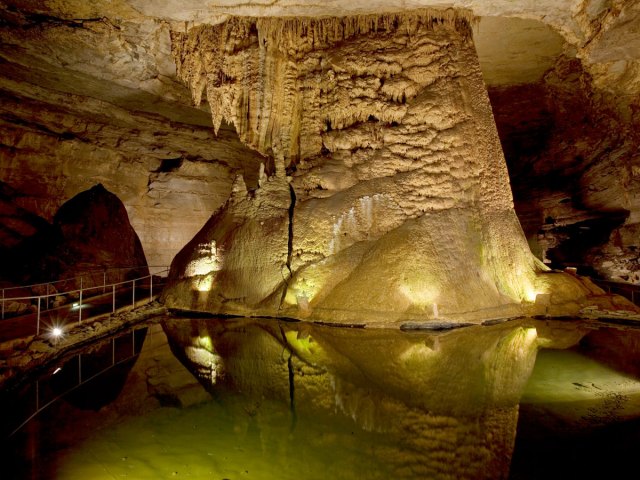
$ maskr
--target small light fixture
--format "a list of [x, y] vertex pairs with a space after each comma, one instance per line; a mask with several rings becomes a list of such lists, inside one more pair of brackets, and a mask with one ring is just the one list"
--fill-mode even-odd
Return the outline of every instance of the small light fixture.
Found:
[[58, 342], [64, 338], [65, 334], [65, 330], [64, 326], [60, 323], [55, 324], [51, 325], [48, 331], [48, 335], [52, 342], [57, 345]]

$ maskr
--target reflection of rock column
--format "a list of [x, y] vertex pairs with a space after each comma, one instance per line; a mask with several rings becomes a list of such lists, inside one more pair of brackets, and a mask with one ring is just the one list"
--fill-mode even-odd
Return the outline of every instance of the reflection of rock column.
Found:
[[[223, 118], [235, 125], [241, 139], [265, 156], [270, 182], [262, 181], [255, 192], [236, 190], [230, 202], [218, 212], [175, 260], [165, 300], [170, 306], [224, 313], [257, 314], [349, 322], [390, 322], [411, 319], [433, 319], [435, 303], [441, 317], [476, 319], [521, 313], [521, 302], [535, 300], [537, 271], [544, 268], [531, 254], [514, 212], [507, 173], [471, 35], [468, 12], [449, 10], [422, 10], [409, 13], [321, 19], [233, 18], [217, 26], [203, 25], [171, 37], [179, 76], [188, 83], [197, 102], [206, 94], [216, 129]], [[221, 269], [212, 276], [210, 294], [193, 295], [202, 282], [189, 274], [187, 266], [197, 257], [198, 245], [215, 240], [225, 253]], [[285, 191], [289, 183], [297, 201], [288, 221], [285, 212], [291, 203]]]
[[[537, 333], [535, 329], [513, 323], [490, 327], [476, 327], [445, 333], [405, 333], [397, 331], [358, 331], [264, 321], [178, 321], [168, 321], [164, 326], [175, 350], [187, 352], [196, 345], [203, 349], [203, 337], [210, 339], [210, 354], [219, 359], [218, 376], [207, 378], [208, 366], [197, 363], [207, 355], [182, 355], [188, 368], [197, 373], [217, 399], [241, 390], [243, 397], [232, 397], [231, 404], [242, 416], [256, 417], [264, 430], [261, 434], [272, 449], [290, 451], [295, 447], [286, 443], [289, 434], [312, 423], [337, 422], [331, 419], [337, 412], [341, 422], [351, 422], [377, 438], [376, 443], [365, 447], [363, 455], [368, 455], [394, 478], [506, 478], [515, 438], [519, 398], [535, 361]], [[273, 421], [261, 416], [273, 413], [263, 405], [267, 400], [278, 400], [287, 411], [292, 394], [295, 402], [295, 421], [285, 415], [279, 422], [280, 428], [268, 430]], [[345, 447], [354, 440], [334, 434], [335, 448]], [[292, 373], [294, 393], [290, 382]]]

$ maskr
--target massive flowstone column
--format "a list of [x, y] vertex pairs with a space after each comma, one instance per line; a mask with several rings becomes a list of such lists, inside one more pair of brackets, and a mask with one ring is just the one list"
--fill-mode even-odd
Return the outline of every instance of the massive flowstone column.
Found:
[[[220, 313], [284, 316], [328, 321], [365, 323], [431, 319], [474, 320], [521, 313], [523, 302], [531, 302], [543, 290], [535, 275], [545, 268], [532, 256], [514, 212], [507, 171], [475, 51], [467, 12], [448, 10], [423, 10], [411, 13], [332, 18], [232, 18], [217, 26], [204, 25], [173, 35], [173, 49], [180, 77], [189, 85], [197, 104], [206, 96], [216, 129], [224, 119], [234, 124], [242, 140], [265, 156], [258, 189], [248, 191], [241, 176], [236, 180], [231, 197], [175, 259], [164, 299], [167, 306]], [[585, 294], [576, 284], [574, 294]]]

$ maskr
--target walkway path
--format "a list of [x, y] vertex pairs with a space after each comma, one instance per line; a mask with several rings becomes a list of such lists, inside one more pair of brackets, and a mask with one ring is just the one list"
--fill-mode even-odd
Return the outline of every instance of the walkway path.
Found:
[[[3, 290], [2, 312], [5, 317], [5, 303], [18, 301], [32, 305], [29, 313], [0, 320], [0, 346], [14, 340], [27, 338], [43, 334], [49, 334], [55, 328], [61, 329], [62, 333], [67, 329], [82, 323], [89, 323], [99, 318], [149, 303], [158, 297], [163, 285], [150, 275], [143, 277], [116, 283], [100, 285], [82, 289], [78, 289], [47, 295], [36, 295], [28, 297], [5, 297]], [[67, 303], [51, 308], [46, 308], [53, 300], [62, 298]], [[166, 268], [159, 273], [166, 273]]]
[[136, 287], [136, 301], [133, 300], [133, 292], [131, 287], [118, 289], [115, 293], [115, 303], [113, 292], [106, 293], [83, 299], [81, 309], [77, 301], [47, 310], [41, 310], [39, 321], [37, 312], [31, 313], [10, 318], [0, 321], [0, 344], [10, 340], [32, 336], [38, 333], [47, 333], [55, 326], [63, 329], [68, 328], [79, 323], [88, 322], [100, 317], [149, 302], [158, 297], [160, 289], [156, 289], [151, 298], [148, 285], [146, 288]]

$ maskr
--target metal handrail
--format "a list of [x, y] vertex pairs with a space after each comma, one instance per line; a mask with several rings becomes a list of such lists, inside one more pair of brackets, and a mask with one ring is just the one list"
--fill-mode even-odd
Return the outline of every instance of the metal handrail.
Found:
[[123, 334], [117, 337], [113, 336], [110, 340], [112, 347], [112, 359], [111, 364], [102, 369], [88, 378], [82, 377], [82, 362], [81, 364], [82, 352], [73, 358], [78, 358], [78, 383], [68, 389], [64, 392], [56, 396], [41, 406], [39, 391], [40, 380], [36, 380], [35, 385], [35, 411], [31, 414], [16, 427], [12, 431], [7, 438], [11, 437], [14, 435], [41, 412], [68, 394], [93, 380], [111, 369], [124, 363], [139, 355], [140, 351], [136, 352], [135, 345], [135, 334], [138, 329], [131, 329], [132, 341], [132, 346], [131, 355], [116, 361], [115, 356], [115, 341], [123, 337]]
[[[41, 286], [53, 285], [64, 282], [74, 281], [96, 273], [103, 273], [122, 270], [131, 270], [143, 268], [154, 269], [163, 269], [159, 273], [168, 272], [168, 268], [165, 264], [160, 266], [156, 265], [152, 266], [142, 265], [136, 266], [124, 266], [120, 267], [98, 268], [86, 270], [75, 276], [56, 280], [31, 284], [8, 287], [3, 287], [1, 291], [5, 292], [9, 290], [23, 289]], [[8, 298], [14, 298], [13, 296]]]
[[[131, 284], [132, 288], [132, 306], [135, 307], [136, 301], [136, 282], [149, 279], [149, 303], [153, 298], [153, 273], [145, 276], [123, 281], [83, 288], [82, 283], [82, 277], [80, 277], [80, 288], [67, 291], [48, 294], [17, 297], [5, 297], [3, 289], [3, 295], [0, 300], [1, 304], [1, 318], [5, 319], [5, 304], [7, 301], [26, 300], [37, 302], [36, 321], [36, 335], [40, 335], [40, 318], [42, 310], [42, 300], [45, 298], [47, 306], [44, 310], [48, 310], [48, 301], [49, 297], [68, 296], [75, 298], [76, 294], [79, 298], [78, 311], [78, 322], [82, 323], [82, 305], [84, 292], [98, 289], [102, 289], [105, 295], [107, 288], [111, 287], [112, 301], [112, 313], [116, 312], [116, 287], [121, 287], [125, 285]], [[168, 273], [170, 267], [164, 266], [162, 270], [156, 273]]]
[[[608, 280], [592, 279], [595, 284], [600, 286], [604, 289], [606, 289], [608, 293], [614, 293], [624, 296], [625, 293], [630, 294], [630, 298], [628, 298], [632, 303], [637, 304], [636, 301], [640, 302], [640, 285], [635, 284], [631, 283]], [[612, 292], [612, 289], [616, 289], [618, 291]]]

